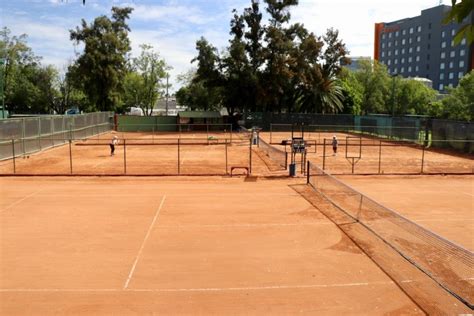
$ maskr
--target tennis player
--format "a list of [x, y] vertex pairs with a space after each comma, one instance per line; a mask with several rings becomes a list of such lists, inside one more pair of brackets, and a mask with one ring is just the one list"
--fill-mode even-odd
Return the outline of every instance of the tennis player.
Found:
[[110, 145], [111, 153], [110, 155], [112, 156], [114, 155], [115, 147], [118, 143], [119, 141], [117, 136], [115, 134], [112, 139], [109, 145]]
[[338, 145], [338, 141], [336, 135], [333, 135], [332, 143], [333, 149], [333, 156], [336, 156], [337, 154]]

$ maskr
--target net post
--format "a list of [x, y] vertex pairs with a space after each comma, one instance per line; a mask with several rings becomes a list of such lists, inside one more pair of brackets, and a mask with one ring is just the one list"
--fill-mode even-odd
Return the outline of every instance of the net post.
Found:
[[423, 142], [422, 147], [422, 153], [421, 168], [421, 174], [425, 173], [424, 172], [424, 164], [425, 150], [425, 146]]
[[124, 152], [124, 174], [127, 174], [127, 169], [126, 154], [126, 139], [122, 140], [124, 141], [124, 146], [123, 144], [124, 149], [123, 154]]
[[72, 155], [72, 141], [70, 138], [69, 143], [69, 150], [70, 166], [70, 174], [73, 174], [73, 170]]
[[326, 154], [326, 138], [324, 138], [323, 143], [323, 162], [322, 169], [325, 170]]
[[309, 184], [310, 182], [310, 168], [311, 164], [309, 160], [307, 162], [307, 173], [306, 171], [307, 179], [306, 184]]
[[288, 152], [286, 152], [286, 144], [285, 147], [285, 170], [289, 169], [288, 168]]
[[381, 158], [382, 144], [382, 140], [380, 140], [379, 143], [379, 154], [378, 169], [378, 174], [382, 173], [381, 172]]
[[178, 172], [178, 176], [180, 173], [180, 138], [178, 138], [177, 153], [177, 162]]
[[16, 157], [15, 150], [15, 141], [16, 140], [12, 139], [12, 147], [13, 163], [13, 173], [16, 174], [16, 159], [15, 155]]

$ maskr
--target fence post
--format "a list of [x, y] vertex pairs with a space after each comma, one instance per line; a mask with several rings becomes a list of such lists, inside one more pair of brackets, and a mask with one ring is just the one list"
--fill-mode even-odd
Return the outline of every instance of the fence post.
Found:
[[322, 169], [325, 170], [325, 166], [326, 154], [326, 138], [324, 138], [323, 143], [323, 164]]
[[232, 143], [232, 138], [233, 128], [233, 124], [230, 124], [230, 143]]
[[15, 150], [15, 141], [16, 140], [12, 139], [12, 147], [13, 163], [13, 173], [16, 174], [16, 159], [15, 155], [16, 157]]
[[225, 164], [226, 176], [228, 173], [228, 143], [226, 138], [225, 140]]
[[424, 161], [425, 151], [425, 147], [423, 143], [422, 145], [422, 154], [421, 169], [421, 174], [425, 173], [424, 172]]
[[177, 144], [178, 153], [177, 151], [178, 157], [177, 161], [178, 171], [178, 176], [180, 173], [180, 140], [178, 137], [178, 146]]
[[26, 126], [25, 123], [25, 119], [22, 119], [22, 147], [23, 155], [27, 154], [26, 153], [25, 140], [25, 130]]
[[307, 162], [307, 171], [306, 176], [307, 174], [307, 180], [306, 184], [309, 184], [310, 182], [310, 166], [311, 164], [309, 160]]
[[126, 139], [123, 139], [123, 145], [124, 151], [123, 149], [124, 157], [124, 174], [127, 174], [127, 169], [126, 154]]
[[38, 146], [40, 150], [42, 149], [41, 144], [41, 119], [42, 118], [38, 117], [38, 145], [40, 146]]
[[382, 140], [380, 140], [379, 143], [379, 157], [378, 170], [378, 174], [382, 173], [381, 172], [381, 156], [382, 144]]
[[249, 176], [252, 172], [252, 137], [250, 137], [249, 144]]
[[274, 124], [270, 123], [270, 144], [272, 144], [272, 129], [273, 125]]
[[70, 174], [74, 173], [73, 172], [72, 156], [72, 142], [73, 141], [69, 140], [69, 149], [70, 165]]

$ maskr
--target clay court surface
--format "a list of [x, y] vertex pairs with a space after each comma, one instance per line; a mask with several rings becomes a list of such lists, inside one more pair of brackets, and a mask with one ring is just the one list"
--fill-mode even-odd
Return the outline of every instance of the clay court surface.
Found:
[[91, 314], [310, 314], [416, 314], [421, 310], [376, 265], [331, 222], [289, 186], [289, 180], [263, 180], [246, 181], [242, 178], [45, 178], [0, 178], [0, 250], [0, 313], [4, 315]]
[[[223, 175], [230, 171], [230, 166], [249, 166], [249, 139], [235, 132], [231, 143], [230, 133], [163, 133], [159, 134], [143, 133], [122, 133], [118, 132], [113, 134], [109, 132], [84, 140], [74, 141], [70, 147], [66, 144], [31, 154], [27, 157], [20, 157], [15, 160], [15, 167], [12, 159], [0, 162], [0, 174], [33, 174], [51, 175], [56, 174], [65, 174], [114, 175], [120, 174], [139, 175], [175, 175], [179, 174], [200, 175]], [[115, 156], [110, 156], [109, 144], [113, 135], [119, 136], [120, 143], [116, 147]], [[257, 159], [255, 163], [255, 169], [264, 166]], [[181, 139], [180, 144], [178, 149], [178, 139]], [[208, 141], [208, 135], [213, 138]]]
[[474, 252], [474, 177], [470, 176], [341, 176], [340, 179], [362, 193], [371, 197], [383, 205], [392, 209], [411, 220], [433, 232], [469, 250]]
[[[358, 146], [359, 138], [353, 138], [357, 135], [345, 133], [317, 133], [305, 133], [304, 137], [310, 145], [307, 156], [309, 160], [321, 166], [325, 155], [325, 170], [335, 174], [352, 174], [352, 159], [346, 159], [346, 152], [349, 157], [360, 157], [360, 159], [354, 158], [354, 174], [376, 174], [380, 173], [389, 174], [412, 174], [421, 173], [423, 159], [423, 173], [449, 173], [470, 174], [474, 173], [474, 156], [447, 150], [429, 149], [425, 150], [423, 158], [423, 150], [419, 147], [413, 145], [387, 146], [394, 143], [382, 142], [381, 151], [379, 146], [380, 140], [367, 136], [361, 136], [362, 146]], [[283, 140], [291, 139], [291, 132], [273, 132], [271, 136], [272, 145], [284, 151], [286, 146], [278, 145]], [[334, 134], [341, 144], [338, 148], [337, 156], [333, 156], [331, 141]], [[270, 143], [270, 132], [262, 132], [261, 137]], [[345, 144], [348, 140], [350, 146], [346, 148]], [[325, 152], [323, 144], [326, 137]], [[285, 149], [290, 152], [289, 145]]]

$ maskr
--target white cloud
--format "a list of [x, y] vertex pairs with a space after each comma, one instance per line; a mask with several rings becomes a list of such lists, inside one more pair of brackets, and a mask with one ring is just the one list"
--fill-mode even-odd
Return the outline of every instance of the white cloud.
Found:
[[435, 5], [434, 1], [420, 0], [409, 0], [389, 1], [367, 0], [354, 1], [348, 0], [333, 0], [329, 1], [309, 0], [301, 0], [299, 5], [291, 11], [293, 22], [302, 22], [311, 31], [318, 35], [323, 35], [327, 28], [333, 27], [340, 31], [340, 36], [346, 44], [352, 55], [373, 56], [374, 24], [378, 22], [389, 22], [409, 17], [420, 15], [421, 10], [431, 7]]

